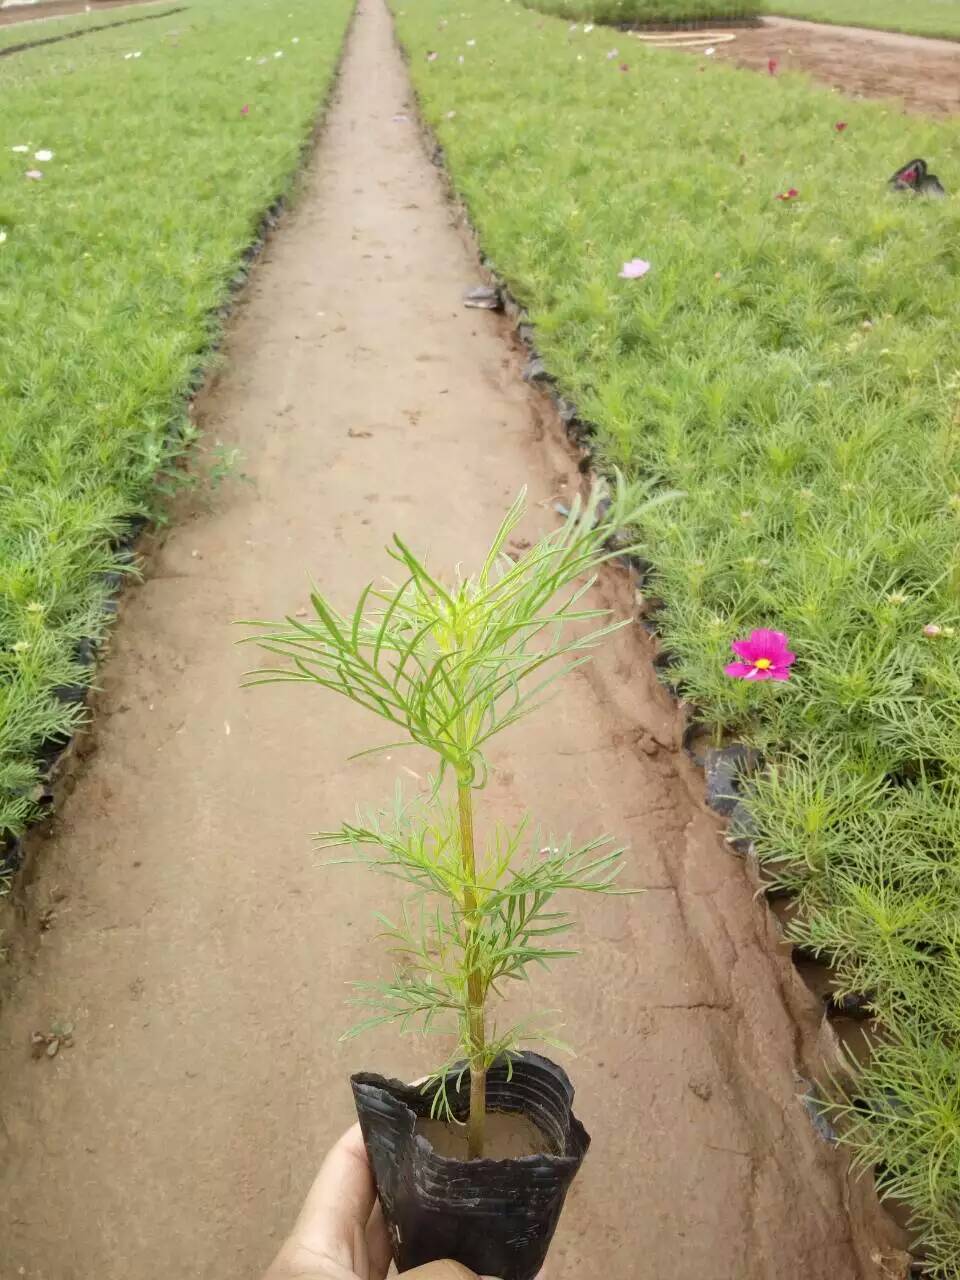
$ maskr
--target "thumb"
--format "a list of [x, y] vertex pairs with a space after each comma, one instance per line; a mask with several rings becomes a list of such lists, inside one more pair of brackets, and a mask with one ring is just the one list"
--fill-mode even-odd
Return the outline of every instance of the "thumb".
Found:
[[496, 1277], [479, 1277], [472, 1271], [452, 1260], [443, 1260], [433, 1262], [403, 1273], [405, 1280], [496, 1280]]

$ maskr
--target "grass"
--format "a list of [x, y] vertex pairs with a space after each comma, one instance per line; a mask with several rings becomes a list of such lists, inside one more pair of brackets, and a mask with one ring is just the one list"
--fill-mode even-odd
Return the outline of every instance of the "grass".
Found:
[[[508, 0], [484, 0], [464, 12], [450, 0], [400, 1], [399, 26], [426, 117], [436, 131], [487, 253], [530, 313], [542, 353], [560, 388], [593, 424], [600, 462], [684, 491], [684, 501], [654, 512], [644, 525], [657, 568], [645, 590], [665, 602], [659, 616], [680, 691], [717, 736], [732, 732], [760, 745], [769, 764], [752, 800], [767, 871], [799, 896], [797, 939], [835, 961], [842, 990], [869, 994], [887, 1027], [885, 1044], [862, 1074], [846, 1135], [886, 1189], [907, 1200], [941, 1276], [960, 1277], [960, 610], [960, 369], [954, 336], [960, 293], [960, 202], [895, 198], [884, 187], [890, 171], [914, 155], [928, 155], [951, 191], [960, 185], [960, 140], [954, 127], [839, 97], [798, 76], [764, 77], [684, 55], [646, 50], [607, 31], [574, 31]], [[786, 630], [799, 657], [789, 683], [756, 685], [724, 676], [731, 640], [764, 625]], [[653, 264], [642, 280], [618, 280], [620, 264], [639, 255]]]
[[931, 36], [960, 39], [960, 3], [956, 0], [776, 0], [769, 7], [778, 14], [822, 22], [860, 26]]
[[579, 21], [584, 20], [613, 25], [683, 25], [706, 22], [723, 22], [755, 17], [766, 10], [765, 0], [528, 0], [532, 7], [549, 14]]
[[[35, 813], [39, 787], [37, 758], [68, 733], [83, 713], [71, 695], [91, 678], [89, 639], [99, 643], [110, 621], [109, 596], [128, 567], [117, 547], [130, 514], [154, 512], [174, 455], [191, 436], [185, 401], [219, 333], [218, 314], [266, 209], [289, 186], [334, 71], [349, 12], [349, 0], [195, 0], [184, 13], [10, 56], [0, 63], [4, 106], [0, 134], [0, 353], [0, 833], [18, 833]], [[43, 147], [56, 153], [50, 162], [33, 158]], [[32, 167], [44, 172], [39, 182], [23, 176]], [[21, 31], [52, 31], [47, 23]]]

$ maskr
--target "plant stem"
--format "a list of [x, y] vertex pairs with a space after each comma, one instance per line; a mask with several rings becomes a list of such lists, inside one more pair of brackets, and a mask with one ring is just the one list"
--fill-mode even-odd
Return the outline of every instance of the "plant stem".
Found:
[[[470, 1045], [470, 1070], [471, 1082], [470, 1109], [467, 1128], [468, 1144], [468, 1159], [480, 1158], [484, 1151], [486, 1066], [484, 1054], [485, 1038], [484, 1013], [484, 996], [480, 971], [472, 966], [467, 976], [467, 1017]], [[478, 925], [476, 896], [473, 887], [476, 881], [476, 867], [471, 779], [458, 774], [457, 788], [461, 857], [466, 885], [464, 892], [464, 910], [467, 935], [466, 948], [469, 955], [473, 955], [475, 934]]]

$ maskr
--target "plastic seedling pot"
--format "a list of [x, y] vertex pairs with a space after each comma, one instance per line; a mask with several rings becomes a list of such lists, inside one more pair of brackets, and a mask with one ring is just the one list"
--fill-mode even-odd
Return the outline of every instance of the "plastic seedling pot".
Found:
[[469, 1075], [463, 1063], [453, 1067], [447, 1078], [447, 1100], [455, 1122], [430, 1118], [438, 1086], [408, 1085], [373, 1074], [356, 1074], [351, 1081], [360, 1122], [398, 1270], [402, 1272], [441, 1258], [452, 1258], [479, 1274], [510, 1280], [534, 1280], [544, 1262], [569, 1187], [589, 1147], [590, 1137], [572, 1112], [574, 1090], [564, 1070], [545, 1057], [525, 1051], [489, 1068], [486, 1086], [488, 1132], [487, 1155], [467, 1161], [462, 1126], [469, 1110]]

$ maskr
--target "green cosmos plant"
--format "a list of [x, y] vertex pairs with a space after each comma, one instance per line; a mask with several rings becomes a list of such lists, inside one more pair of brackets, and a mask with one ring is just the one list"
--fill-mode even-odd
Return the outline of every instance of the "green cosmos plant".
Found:
[[471, 1087], [467, 1132], [470, 1157], [483, 1153], [486, 1072], [534, 1034], [526, 1025], [498, 1026], [488, 1007], [507, 981], [526, 978], [530, 968], [573, 953], [557, 941], [572, 925], [570, 913], [553, 905], [556, 894], [569, 889], [592, 893], [614, 893], [622, 852], [605, 837], [577, 845], [567, 841], [538, 850], [526, 817], [513, 828], [498, 824], [484, 844], [478, 842], [474, 796], [487, 780], [487, 748], [495, 736], [535, 710], [553, 681], [588, 660], [590, 650], [623, 624], [585, 601], [599, 566], [624, 549], [611, 550], [611, 535], [635, 524], [645, 510], [668, 499], [618, 482], [603, 509], [599, 485], [585, 505], [576, 499], [564, 523], [513, 560], [506, 544], [525, 512], [522, 492], [504, 519], [477, 574], [444, 581], [396, 535], [388, 552], [399, 570], [398, 584], [365, 586], [352, 613], [342, 616], [318, 590], [311, 595], [314, 618], [258, 625], [252, 640], [286, 664], [253, 672], [247, 682], [300, 681], [328, 690], [371, 712], [398, 731], [401, 739], [375, 751], [416, 744], [432, 753], [436, 767], [430, 796], [409, 805], [398, 792], [393, 808], [319, 834], [321, 848], [346, 847], [346, 858], [401, 881], [411, 891], [397, 920], [380, 919], [398, 961], [391, 980], [365, 986], [360, 999], [371, 1011], [350, 1034], [384, 1023], [451, 1031], [457, 1047], [435, 1077], [443, 1084], [455, 1058], [468, 1061]]

